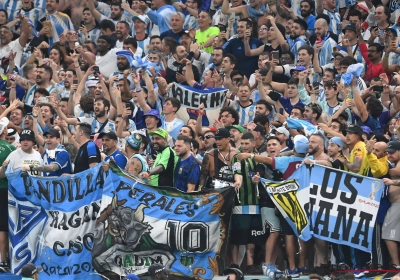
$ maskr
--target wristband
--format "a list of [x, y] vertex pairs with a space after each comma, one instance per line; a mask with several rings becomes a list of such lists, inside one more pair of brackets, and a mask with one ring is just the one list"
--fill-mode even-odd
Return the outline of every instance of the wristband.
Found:
[[287, 121], [286, 121], [281, 125], [286, 126], [287, 125]]

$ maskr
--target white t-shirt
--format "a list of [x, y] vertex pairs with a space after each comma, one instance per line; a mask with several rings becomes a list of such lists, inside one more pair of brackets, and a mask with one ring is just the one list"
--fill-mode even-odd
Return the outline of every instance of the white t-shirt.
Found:
[[96, 55], [96, 63], [95, 63], [99, 68], [100, 72], [106, 77], [110, 77], [113, 73], [114, 72], [118, 71], [117, 64], [117, 57], [116, 52], [120, 51], [122, 49], [114, 48], [113, 48], [103, 56]]
[[15, 63], [15, 65], [19, 66], [21, 63], [22, 54], [24, 49], [20, 44], [19, 42], [19, 38], [15, 39], [17, 40], [11, 41], [8, 45], [1, 47], [0, 48], [0, 58], [7, 57], [8, 59], [10, 51], [16, 52]]
[[[21, 148], [19, 148], [14, 151], [10, 153], [6, 160], [10, 160], [7, 168], [6, 173], [14, 172], [18, 171], [22, 169], [23, 165], [32, 165], [39, 166], [43, 165], [43, 161], [39, 152], [35, 151], [31, 154], [28, 154], [24, 152]], [[32, 174], [30, 175], [38, 176], [42, 176], [42, 172], [39, 172], [35, 171], [31, 173], [30, 171], [28, 172]]]

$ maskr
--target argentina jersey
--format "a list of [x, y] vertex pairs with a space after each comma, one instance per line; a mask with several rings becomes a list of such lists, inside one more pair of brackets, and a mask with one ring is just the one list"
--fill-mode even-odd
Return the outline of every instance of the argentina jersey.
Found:
[[331, 38], [329, 37], [322, 41], [322, 47], [318, 55], [319, 62], [321, 67], [325, 65], [330, 63], [331, 61], [333, 50], [334, 47], [337, 47], [337, 43]]
[[255, 116], [255, 113], [256, 105], [254, 102], [250, 105], [246, 107], [242, 107], [238, 101], [236, 108], [236, 110], [239, 114], [239, 125], [243, 126], [244, 125], [250, 123], [248, 122], [252, 122]]
[[324, 9], [323, 13], [329, 16], [330, 19], [329, 32], [331, 32], [335, 34], [340, 34], [341, 30], [341, 25], [340, 27], [341, 21], [340, 14], [337, 12], [331, 12], [325, 9]]
[[44, 17], [41, 21], [43, 21], [47, 20], [51, 22], [53, 36], [49, 38], [49, 45], [52, 46], [55, 42], [59, 40], [59, 36], [65, 31], [63, 30], [75, 30], [75, 29], [68, 15], [65, 14], [60, 12], [56, 12], [55, 14], [49, 15], [49, 14]]
[[[3, 8], [4, 9], [7, 11], [9, 16], [8, 21], [10, 22], [14, 20], [16, 15], [15, 12], [16, 10], [21, 9], [22, 9], [22, 3], [21, 1], [11, 0], [7, 0], [4, 5]], [[34, 7], [39, 9], [43, 11], [45, 11], [46, 1], [47, 0], [33, 0]]]
[[287, 37], [287, 42], [288, 42], [290, 50], [295, 56], [294, 62], [298, 60], [298, 50], [301, 46], [306, 45], [308, 45], [307, 40], [304, 36], [300, 36], [294, 39], [290, 38], [290, 36]]
[[[24, 103], [28, 106], [34, 107], [32, 106], [36, 105], [34, 103], [34, 93], [37, 87], [36, 83], [35, 85], [30, 88], [27, 93], [24, 99]], [[55, 90], [55, 86], [53, 85], [52, 85], [45, 89], [50, 93], [54, 90]]]
[[39, 22], [39, 20], [43, 17], [44, 13], [44, 11], [38, 8], [33, 8], [32, 10], [26, 11], [22, 9], [19, 9], [14, 12], [13, 18], [15, 18], [17, 15], [22, 14], [24, 15], [32, 21], [34, 25], [34, 29], [37, 30]]
[[184, 24], [183, 29], [186, 30], [196, 29], [197, 27], [197, 18], [193, 16], [190, 14], [189, 14], [185, 17], [185, 21]]
[[106, 125], [103, 125], [103, 123], [100, 123], [96, 118], [92, 121], [91, 125], [92, 129], [92, 133], [98, 133], [105, 132], [105, 133], [113, 131], [115, 132], [115, 125], [114, 121], [108, 119]]
[[[97, 26], [92, 29], [93, 30], [88, 31], [88, 37], [90, 37], [90, 40], [91, 42], [96, 43], [97, 43], [98, 38], [101, 36], [101, 32], [99, 28]], [[79, 32], [79, 37], [81, 42], [82, 40], [82, 43], [87, 43], [85, 42], [89, 41], [89, 40], [83, 33]]]
[[145, 36], [144, 40], [138, 40], [135, 38], [137, 42], [138, 46], [139, 47], [143, 50], [144, 54], [144, 55], [148, 55], [148, 53], [150, 49], [150, 36], [149, 38], [146, 34], [146, 38]]

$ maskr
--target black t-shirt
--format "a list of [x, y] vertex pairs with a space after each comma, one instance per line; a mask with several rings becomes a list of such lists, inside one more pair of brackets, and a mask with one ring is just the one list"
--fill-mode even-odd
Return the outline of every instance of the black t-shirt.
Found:
[[[264, 178], [269, 180], [278, 181], [282, 181], [282, 174], [280, 171], [272, 169], [272, 166], [264, 164], [259, 163], [256, 167], [256, 172], [258, 172], [259, 173], [261, 178]], [[271, 199], [261, 181], [258, 185], [259, 195], [259, 203], [260, 207], [276, 208], [275, 207], [275, 205]]]
[[89, 164], [96, 163], [100, 163], [101, 161], [100, 151], [96, 144], [92, 141], [88, 141], [79, 148], [74, 164], [74, 174], [84, 171], [90, 168]]

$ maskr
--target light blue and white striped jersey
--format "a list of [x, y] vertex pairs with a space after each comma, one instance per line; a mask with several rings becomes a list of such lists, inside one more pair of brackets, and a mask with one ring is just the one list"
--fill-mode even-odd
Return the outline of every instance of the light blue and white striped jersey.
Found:
[[55, 42], [59, 40], [59, 36], [66, 30], [75, 30], [75, 29], [68, 15], [60, 12], [57, 12], [51, 15], [47, 14], [43, 16], [41, 21], [46, 20], [52, 21], [51, 22], [52, 26], [52, 30], [53, 36], [49, 38], [49, 45], [52, 46]]
[[174, 140], [177, 138], [181, 129], [185, 124], [181, 119], [177, 118], [175, 118], [172, 122], [168, 123], [166, 121], [164, 116], [161, 116], [162, 125], [161, 127], [165, 129]]
[[137, 40], [136, 37], [134, 37], [137, 42], [138, 46], [139, 47], [143, 50], [144, 54], [145, 55], [147, 56], [150, 49], [150, 36], [149, 38], [146, 34], [146, 38], [145, 36], [144, 40]]
[[196, 29], [197, 27], [197, 18], [193, 16], [190, 14], [188, 14], [185, 18], [185, 20], [183, 28], [185, 30]]
[[[30, 88], [26, 94], [24, 99], [24, 103], [29, 106], [33, 107], [35, 104], [33, 103], [34, 99], [34, 93], [37, 87], [36, 83], [35, 85], [34, 85]], [[53, 85], [50, 85], [46, 90], [50, 93], [57, 88]]]
[[[22, 3], [21, 1], [13, 0], [6, 0], [3, 6], [3, 9], [7, 10], [9, 17], [9, 22], [13, 20], [14, 20], [15, 15], [15, 11], [22, 8]], [[33, 0], [34, 6], [34, 7], [43, 10], [41, 11], [45, 11], [46, 1], [47, 0]]]
[[[98, 39], [101, 35], [101, 31], [100, 30], [97, 26], [95, 27], [89, 31], [88, 32], [88, 36], [90, 37], [90, 41], [96, 44], [97, 44]], [[84, 34], [80, 32], [79, 33], [79, 37], [82, 44], [87, 42], [88, 40]]]
[[91, 125], [92, 129], [92, 133], [110, 132], [113, 131], [115, 132], [115, 125], [114, 121], [113, 121], [109, 119], [108, 120], [107, 124], [103, 127], [101, 131], [99, 131], [100, 129], [103, 125], [103, 123], [98, 122], [96, 118], [92, 121]]
[[159, 30], [160, 34], [167, 31], [172, 28], [170, 24], [172, 15], [172, 13], [173, 15], [176, 11], [173, 5], [166, 5], [162, 7], [161, 7], [156, 11], [155, 11], [148, 9], [145, 11], [147, 15], [154, 24], [158, 25]]
[[289, 45], [290, 51], [294, 54], [295, 58], [294, 61], [297, 61], [298, 59], [298, 50], [301, 46], [306, 45], [308, 45], [307, 38], [304, 36], [300, 36], [294, 39], [290, 38], [290, 36], [287, 36], [287, 41]]
[[26, 11], [22, 9], [17, 9], [14, 13], [13, 18], [14, 18], [21, 13], [22, 14], [23, 14], [27, 17], [33, 22], [35, 30], [37, 30], [39, 22], [39, 21], [43, 16], [45, 12], [42, 9], [38, 8], [33, 8], [32, 10]]
[[329, 32], [331, 32], [338, 35], [341, 33], [341, 25], [340, 27], [341, 22], [341, 18], [339, 13], [337, 12], [331, 12], [325, 9], [323, 11], [324, 14], [328, 15], [330, 19]]
[[229, 106], [235, 109], [239, 114], [239, 125], [243, 126], [243, 125], [247, 124], [252, 121], [253, 121], [254, 117], [255, 117], [256, 103], [251, 100], [252, 104], [246, 107], [242, 107], [238, 101], [231, 101], [229, 102]]
[[329, 38], [324, 39], [322, 43], [322, 47], [318, 55], [319, 61], [321, 67], [325, 65], [330, 63], [331, 61], [333, 50], [333, 48], [337, 46], [337, 44], [331, 37], [327, 37]]

